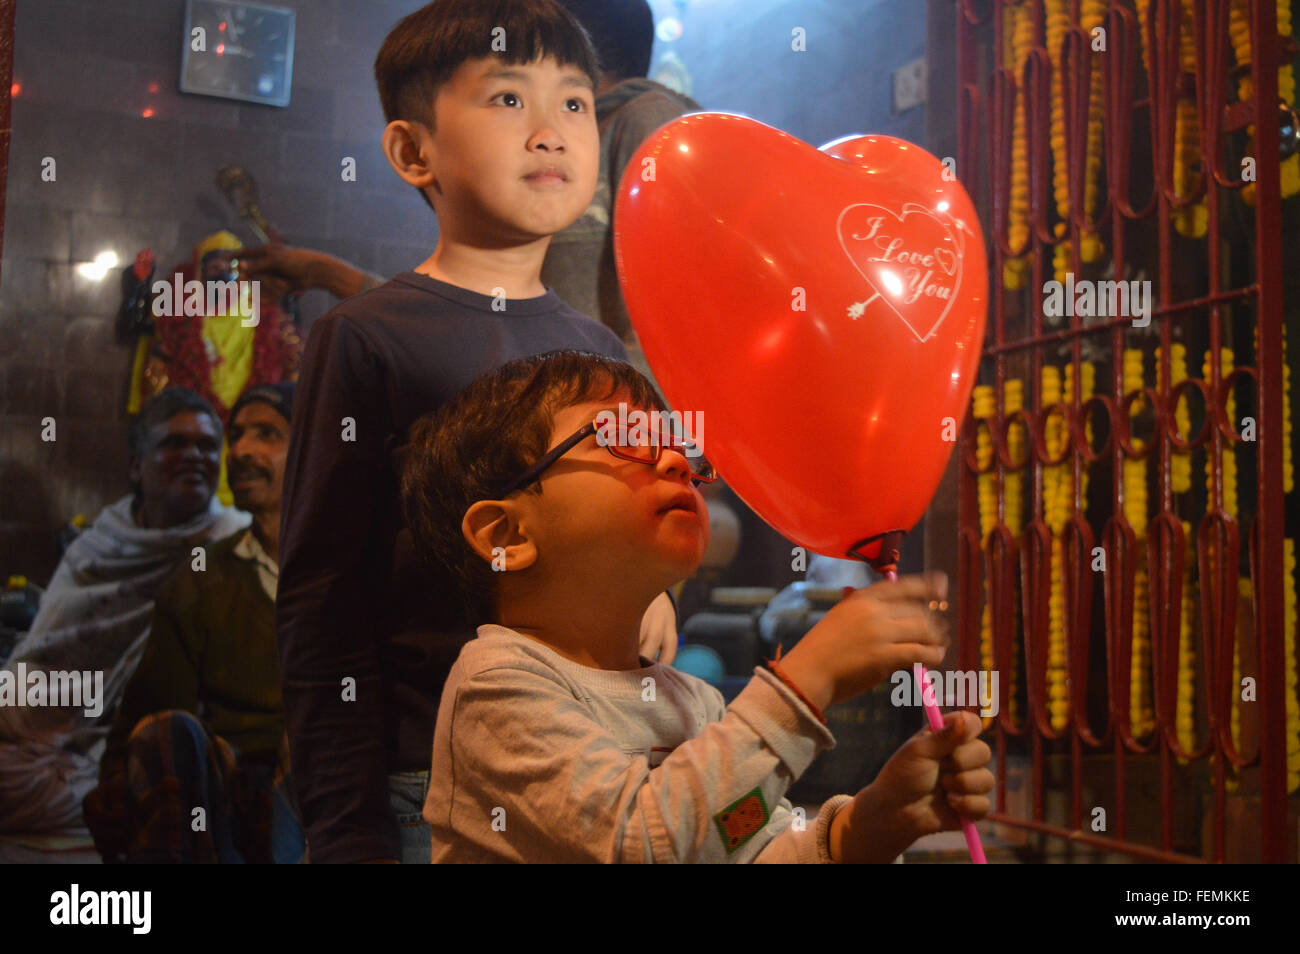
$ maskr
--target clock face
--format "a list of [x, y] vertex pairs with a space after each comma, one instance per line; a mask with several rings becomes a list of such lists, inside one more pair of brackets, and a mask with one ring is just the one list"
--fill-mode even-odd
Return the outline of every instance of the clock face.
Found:
[[188, 0], [181, 72], [181, 91], [281, 106], [289, 105], [294, 43], [295, 12], [287, 9], [225, 0]]

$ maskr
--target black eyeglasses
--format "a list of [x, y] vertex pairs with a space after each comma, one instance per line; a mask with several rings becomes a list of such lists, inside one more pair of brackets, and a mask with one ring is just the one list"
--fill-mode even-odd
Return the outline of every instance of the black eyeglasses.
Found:
[[499, 499], [530, 485], [540, 478], [541, 474], [570, 450], [595, 433], [598, 437], [598, 443], [617, 459], [648, 464], [656, 464], [664, 447], [681, 453], [691, 467], [691, 481], [698, 483], [711, 483], [717, 479], [713, 466], [702, 454], [697, 445], [689, 439], [669, 438], [665, 445], [647, 428], [629, 428], [600, 422], [599, 418], [589, 423], [546, 454], [498, 494]]

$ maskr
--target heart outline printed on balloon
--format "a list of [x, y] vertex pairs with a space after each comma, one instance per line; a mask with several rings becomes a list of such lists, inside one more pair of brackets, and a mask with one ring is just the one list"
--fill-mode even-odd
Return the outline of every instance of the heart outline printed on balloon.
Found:
[[[872, 296], [864, 301], [852, 303], [846, 310], [850, 317], [856, 318], [864, 314], [867, 306], [879, 299], [907, 326], [920, 343], [924, 343], [938, 331], [957, 299], [961, 286], [964, 259], [960, 228], [955, 229], [931, 210], [914, 202], [903, 203], [901, 214], [877, 203], [859, 202], [844, 207], [837, 218], [836, 231], [840, 246], [851, 263], [873, 292]], [[923, 215], [933, 220], [956, 250], [935, 247], [933, 257], [938, 260], [944, 252], [951, 256], [956, 270], [951, 287], [944, 289], [947, 303], [926, 333], [922, 334], [908, 316], [897, 308], [890, 297], [898, 292], [882, 291], [845, 243], [844, 221], [851, 212], [860, 209], [872, 209], [888, 215], [902, 227], [909, 215]], [[941, 261], [936, 261], [942, 271], [948, 272]], [[872, 233], [859, 241], [870, 239], [875, 233], [874, 227]], [[868, 259], [870, 263], [881, 259]]]

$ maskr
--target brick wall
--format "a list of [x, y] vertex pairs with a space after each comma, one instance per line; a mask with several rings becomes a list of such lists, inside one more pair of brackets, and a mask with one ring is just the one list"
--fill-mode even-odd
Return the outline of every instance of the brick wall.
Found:
[[[19, 0], [15, 32], [14, 97], [3, 265], [0, 274], [0, 574], [23, 572], [43, 583], [55, 567], [54, 531], [79, 511], [91, 517], [126, 491], [125, 407], [132, 348], [114, 339], [113, 327], [120, 296], [117, 272], [97, 283], [78, 276], [74, 266], [110, 249], [126, 264], [146, 245], [156, 252], [159, 276], [190, 256], [194, 243], [218, 228], [229, 227], [248, 243], [253, 241], [212, 184], [217, 167], [229, 163], [245, 165], [258, 181], [266, 217], [293, 242], [327, 250], [381, 273], [394, 274], [422, 262], [436, 242], [436, 222], [419, 197], [392, 174], [377, 145], [383, 123], [371, 73], [374, 56], [389, 28], [420, 1], [273, 0], [298, 12], [291, 106], [283, 109], [178, 93], [184, 0]], [[305, 297], [302, 314], [308, 323], [332, 304], [325, 292]], [[357, 182], [342, 183], [339, 163], [345, 155], [357, 159]], [[57, 421], [57, 441], [40, 441], [40, 420], [48, 415]], [[57, 180], [41, 181], [42, 160], [55, 158]]]

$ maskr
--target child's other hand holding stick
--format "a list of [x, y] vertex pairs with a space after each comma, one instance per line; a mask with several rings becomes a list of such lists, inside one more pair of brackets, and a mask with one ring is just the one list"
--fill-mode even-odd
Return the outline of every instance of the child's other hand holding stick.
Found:
[[830, 827], [830, 857], [841, 863], [889, 863], [920, 836], [961, 827], [961, 817], [976, 820], [985, 816], [992, 807], [988, 795], [994, 785], [994, 775], [987, 767], [992, 756], [989, 746], [978, 738], [982, 727], [977, 715], [961, 710], [945, 714], [943, 732], [921, 729], [893, 755], [873, 782], [839, 810]]

